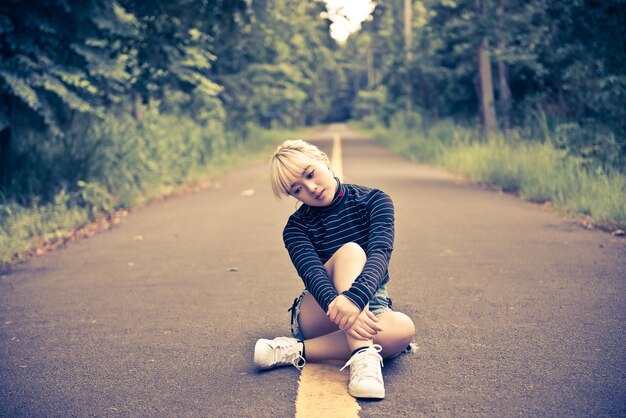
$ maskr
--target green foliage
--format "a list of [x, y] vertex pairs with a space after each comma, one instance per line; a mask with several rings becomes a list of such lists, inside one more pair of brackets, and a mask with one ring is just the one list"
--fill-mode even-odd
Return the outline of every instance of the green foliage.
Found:
[[352, 114], [354, 118], [359, 119], [367, 118], [376, 120], [388, 125], [392, 109], [390, 107], [387, 89], [382, 86], [377, 89], [372, 91], [366, 90], [359, 91], [353, 105]]
[[89, 183], [81, 180], [77, 182], [78, 189], [76, 193], [77, 203], [79, 206], [87, 208], [89, 217], [90, 219], [94, 219], [101, 213], [111, 212], [114, 208], [113, 202], [113, 198], [107, 189], [103, 186], [97, 183]]
[[[97, 46], [107, 44], [97, 39], [116, 37], [118, 33], [126, 33], [125, 26], [133, 24], [121, 12], [121, 8], [117, 3], [79, 2], [61, 3], [43, 0], [25, 3], [14, 0], [3, 3], [0, 7], [0, 52], [2, 56], [0, 63], [0, 97], [3, 104], [0, 110], [3, 114], [2, 120], [9, 121], [13, 118], [13, 113], [19, 110], [26, 110], [30, 117], [38, 117], [54, 136], [63, 136], [73, 112], [102, 115], [101, 104], [106, 95], [101, 87], [111, 84], [103, 78], [129, 78], [122, 68], [121, 75], [115, 73], [114, 65], [118, 60], [108, 49]], [[25, 105], [21, 108], [15, 101]]]
[[275, 118], [286, 124], [293, 126], [297, 121], [293, 119], [301, 113], [307, 96], [304, 90], [309, 83], [297, 68], [288, 64], [271, 65], [267, 64], [252, 65], [245, 71], [244, 76], [250, 83], [250, 88], [245, 96], [250, 114], [259, 117], [273, 113]]
[[415, 160], [439, 164], [455, 172], [468, 176], [471, 180], [496, 185], [506, 191], [518, 193], [522, 198], [537, 202], [551, 201], [555, 207], [573, 214], [588, 216], [594, 224], [609, 228], [626, 228], [626, 176], [615, 169], [608, 169], [590, 165], [586, 160], [571, 155], [548, 140], [542, 142], [496, 136], [484, 141], [479, 132], [457, 126], [449, 120], [431, 127], [426, 134], [415, 131], [409, 131], [401, 127], [389, 128], [379, 127], [374, 131], [376, 139], [393, 150]]
[[[350, 38], [344, 50], [346, 62], [363, 64], [350, 66], [350, 86], [356, 86], [351, 94], [354, 116], [367, 117], [360, 109], [365, 94], [383, 87], [387, 90], [388, 106], [395, 110], [404, 108], [408, 91], [413, 90], [413, 107], [422, 115], [422, 125], [427, 126], [443, 118], [453, 118], [459, 122], [476, 124], [479, 112], [477, 46], [484, 37], [488, 39], [496, 100], [495, 109], [502, 128], [520, 130], [525, 138], [536, 138], [542, 127], [534, 115], [543, 114], [555, 136], [555, 144], [573, 156], [582, 157], [586, 166], [598, 165], [626, 170], [626, 81], [626, 25], [626, 3], [622, 0], [601, 2], [590, 0], [563, 2], [536, 0], [529, 2], [483, 1], [485, 13], [478, 13], [476, 0], [413, 0], [412, 60], [407, 60], [403, 35], [403, 1], [394, 0], [377, 4], [372, 22], [364, 22], [362, 30]], [[505, 101], [505, 90], [511, 92], [511, 103]], [[407, 71], [410, 75], [410, 90], [407, 85]]]
[[[4, 188], [0, 197], [0, 266], [27, 253], [34, 244], [65, 239], [77, 228], [119, 209], [133, 208], [150, 199], [171, 193], [176, 187], [246, 162], [252, 158], [265, 157], [281, 138], [300, 136], [293, 131], [266, 131], [250, 125], [247, 137], [234, 137], [220, 129], [211, 129], [188, 118], [172, 115], [161, 115], [154, 113], [147, 116], [141, 125], [137, 125], [132, 118], [115, 119], [110, 117], [103, 123], [89, 123], [53, 145], [35, 135], [20, 151], [31, 158], [20, 155], [21, 164], [12, 188]], [[66, 144], [64, 150], [60, 151], [62, 141]]]
[[221, 97], [228, 112], [228, 126], [241, 126], [241, 119], [267, 124], [277, 123], [286, 125], [315, 123], [332, 115], [331, 106], [337, 93], [346, 82], [342, 69], [337, 62], [334, 51], [336, 46], [329, 36], [328, 21], [320, 20], [320, 12], [324, 10], [324, 3], [319, 1], [307, 2], [295, 2], [291, 0], [267, 1], [254, 1], [243, 13], [235, 15], [240, 18], [227, 23], [231, 31], [218, 33], [215, 44], [215, 53], [218, 59], [211, 71], [220, 84], [225, 87]]

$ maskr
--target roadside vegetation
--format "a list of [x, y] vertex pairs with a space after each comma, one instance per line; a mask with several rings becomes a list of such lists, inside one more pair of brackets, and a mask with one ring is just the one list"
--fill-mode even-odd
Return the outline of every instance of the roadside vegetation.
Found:
[[361, 68], [348, 67], [353, 81], [360, 86], [351, 104], [350, 115], [392, 149], [413, 159], [444, 166], [475, 181], [493, 184], [533, 201], [549, 202], [559, 209], [584, 217], [594, 224], [613, 230], [626, 227], [626, 97], [626, 28], [622, 23], [626, 16], [626, 9], [617, 1], [596, 2], [589, 0], [562, 2], [539, 0], [520, 2], [473, 0], [396, 0], [377, 4], [372, 17], [346, 44], [346, 62], [363, 63]]
[[0, 268], [82, 236], [92, 234], [95, 230], [108, 227], [129, 211], [154, 199], [187, 190], [210, 182], [212, 177], [224, 171], [266, 158], [273, 146], [285, 138], [305, 136], [306, 129], [265, 129], [251, 125], [237, 136], [195, 124], [184, 117], [156, 115], [137, 125], [132, 119], [111, 121], [107, 124], [93, 125], [88, 135], [69, 139], [65, 144], [43, 148], [32, 144], [23, 150], [29, 155], [22, 160], [17, 156], [16, 161], [24, 161], [25, 165], [7, 193], [11, 198], [0, 194]]
[[523, 199], [542, 203], [549, 202], [557, 209], [583, 218], [587, 223], [613, 231], [626, 229], [626, 176], [620, 171], [574, 155], [555, 144], [556, 140], [551, 135], [531, 140], [510, 134], [509, 138], [501, 134], [485, 139], [480, 130], [464, 128], [449, 121], [443, 121], [425, 131], [421, 129], [407, 129], [404, 118], [399, 114], [388, 128], [378, 124], [358, 124], [379, 142], [392, 150], [413, 160], [445, 167], [453, 172], [464, 175], [473, 181], [497, 186], [503, 191], [516, 193]]
[[372, 15], [341, 45], [330, 37], [331, 21], [346, 21], [341, 8], [327, 10], [326, 1], [256, 0], [157, 1], [33, 0], [21, 8], [18, 0], [0, 1], [0, 266], [21, 259], [41, 246], [72, 239], [80, 228], [104, 220], [109, 223], [117, 214], [238, 163], [240, 157], [253, 155], [276, 139], [295, 135], [295, 128], [327, 122], [357, 120], [376, 131], [377, 139], [412, 158], [440, 164], [482, 182], [490, 182], [535, 201], [547, 201], [570, 212], [589, 216], [593, 222], [608, 228], [624, 227], [624, 179], [626, 168], [626, 54], [624, 49], [626, 9], [618, 2], [533, 0], [528, 2], [469, 0], [394, 0], [372, 3]]
[[0, 267], [110, 224], [128, 210], [192, 184], [206, 182], [207, 177], [268, 153], [268, 146], [298, 134], [297, 126], [314, 126], [332, 111], [333, 91], [339, 77], [334, 51], [339, 46], [329, 37], [328, 22], [319, 17], [325, 6], [320, 2], [258, 1], [253, 2], [213, 0], [200, 2], [174, 1], [141, 2], [126, 0], [106, 2], [75, 0], [32, 0], [26, 8], [13, 1], [0, 3]]

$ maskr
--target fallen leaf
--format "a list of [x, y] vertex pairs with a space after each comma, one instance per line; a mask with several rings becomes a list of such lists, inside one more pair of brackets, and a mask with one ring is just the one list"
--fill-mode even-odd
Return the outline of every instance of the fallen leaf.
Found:
[[240, 270], [236, 267], [231, 267], [226, 270], [230, 272], [236, 272]]
[[142, 241], [144, 240], [144, 236], [142, 235], [137, 235], [133, 237], [133, 241]]
[[617, 230], [612, 231], [611, 235], [614, 236], [625, 236], [626, 234], [626, 232], [625, 231], [621, 229], [617, 229]]
[[242, 196], [251, 196], [255, 194], [255, 190], [253, 189], [246, 189], [248, 190], [243, 190], [241, 193]]
[[133, 262], [129, 262], [128, 265], [129, 267], [133, 267], [134, 265], [134, 263]]

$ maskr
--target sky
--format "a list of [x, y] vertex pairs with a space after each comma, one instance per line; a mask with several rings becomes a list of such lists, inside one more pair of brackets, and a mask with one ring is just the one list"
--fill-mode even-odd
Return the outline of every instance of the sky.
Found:
[[328, 16], [333, 22], [330, 28], [332, 37], [339, 42], [345, 41], [350, 34], [360, 29], [361, 22], [367, 18], [374, 9], [374, 3], [370, 0], [326, 0], [328, 12]]

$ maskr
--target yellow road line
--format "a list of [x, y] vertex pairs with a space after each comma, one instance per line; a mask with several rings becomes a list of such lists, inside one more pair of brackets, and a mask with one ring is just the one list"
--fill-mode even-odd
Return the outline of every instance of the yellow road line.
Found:
[[338, 177], [343, 183], [343, 177], [342, 152], [341, 139], [340, 135], [335, 133], [333, 136], [333, 140], [331, 158], [331, 167], [336, 177]]
[[351, 418], [358, 417], [360, 407], [357, 401], [348, 392], [349, 372], [338, 372], [344, 362], [326, 362], [324, 363], [306, 364], [301, 372], [296, 403], [296, 418], [309, 418], [332, 417]]
[[[298, 391], [296, 402], [296, 418], [314, 418], [327, 417], [350, 418], [357, 417], [360, 407], [357, 401], [348, 393], [349, 373], [339, 371], [344, 362], [309, 363], [305, 365], [300, 375]], [[341, 146], [341, 137], [335, 133], [333, 140], [331, 159], [331, 166], [335, 175], [343, 182], [343, 172]]]

